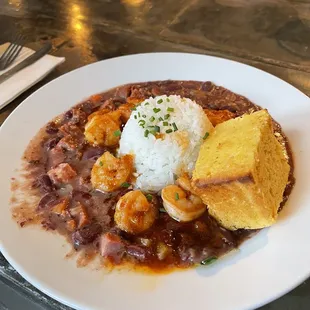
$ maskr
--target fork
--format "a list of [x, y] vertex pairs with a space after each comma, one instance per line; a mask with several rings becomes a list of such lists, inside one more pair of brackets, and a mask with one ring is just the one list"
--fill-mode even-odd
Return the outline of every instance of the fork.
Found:
[[0, 61], [0, 71], [3, 70], [4, 70], [10, 66], [15, 59], [16, 59], [20, 52], [23, 47], [23, 43], [24, 39], [23, 35], [19, 34], [17, 34], [12, 41], [8, 47], [2, 55], [1, 54]]

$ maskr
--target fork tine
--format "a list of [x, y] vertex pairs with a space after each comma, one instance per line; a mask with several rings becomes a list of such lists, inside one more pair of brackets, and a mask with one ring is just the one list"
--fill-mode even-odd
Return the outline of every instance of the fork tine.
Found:
[[2, 70], [6, 68], [16, 59], [20, 52], [23, 46], [23, 44], [24, 36], [20, 34], [19, 33], [13, 43], [14, 46], [12, 47], [10, 51], [3, 60], [4, 61], [0, 69], [2, 69]]
[[0, 59], [0, 64], [2, 60], [6, 57], [7, 57], [8, 53], [10, 53], [12, 49], [13, 48], [14, 48], [15, 43], [18, 38], [18, 35], [20, 35], [15, 33], [13, 37], [12, 36], [12, 40], [11, 42], [5, 51], [1, 56]]
[[14, 44], [12, 43], [11, 42], [5, 51], [1, 56], [0, 58], [0, 62], [4, 59], [11, 50], [13, 48]]
[[8, 67], [11, 61], [11, 59], [15, 54], [16, 50], [18, 49], [18, 45], [16, 44], [14, 44], [13, 48], [11, 50], [3, 61], [3, 66], [4, 68]]
[[8, 67], [18, 56], [20, 52], [23, 47], [22, 45], [17, 45], [17, 47], [14, 52], [11, 56], [10, 59], [8, 59], [6, 67]]

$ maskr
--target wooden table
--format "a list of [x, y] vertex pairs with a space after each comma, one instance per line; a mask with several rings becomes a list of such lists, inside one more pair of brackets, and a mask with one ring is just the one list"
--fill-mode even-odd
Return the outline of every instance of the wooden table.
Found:
[[[292, 0], [149, 0], [0, 0], [0, 44], [6, 42], [11, 32], [18, 30], [27, 35], [27, 46], [37, 48], [44, 42], [48, 40], [54, 44], [53, 55], [66, 56], [66, 62], [60, 66], [50, 75], [22, 95], [0, 112], [0, 124], [26, 97], [46, 83], [63, 74], [84, 65], [100, 60], [122, 55], [145, 52], [178, 51], [214, 55], [246, 63], [271, 73], [290, 83], [305, 93], [310, 95], [310, 1]], [[39, 303], [46, 309], [69, 309], [40, 293], [18, 275], [0, 255], [0, 278], [12, 287], [34, 301]], [[310, 282], [309, 280], [289, 294], [262, 308], [266, 310], [287, 309], [293, 310], [310, 309]]]

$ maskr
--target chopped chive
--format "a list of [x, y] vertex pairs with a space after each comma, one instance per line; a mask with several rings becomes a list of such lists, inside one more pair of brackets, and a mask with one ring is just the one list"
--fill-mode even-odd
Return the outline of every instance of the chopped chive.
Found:
[[170, 115], [171, 114], [166, 114], [164, 117], [165, 120], [169, 119]]
[[141, 115], [140, 112], [138, 112], [138, 116], [140, 119]]
[[170, 99], [169, 98], [165, 99], [168, 101], [166, 102], [170, 102]]
[[146, 129], [144, 133], [144, 137], [148, 137], [149, 133], [149, 130]]
[[121, 184], [121, 187], [126, 188], [130, 187], [131, 184], [127, 182], [125, 182]]
[[136, 111], [136, 107], [132, 107], [131, 109], [132, 111]]
[[163, 122], [163, 126], [168, 126], [168, 122], [164, 121], [166, 122]]
[[134, 115], [134, 118], [137, 119], [137, 115]]
[[154, 113], [157, 113], [161, 111], [161, 109], [159, 108], [153, 108]]
[[174, 131], [172, 129], [168, 129], [167, 131], [166, 129], [166, 133], [172, 133]]
[[175, 199], [176, 201], [179, 200], [179, 194], [177, 193], [175, 193]]
[[146, 102], [144, 105], [147, 106], [145, 105], [149, 105], [149, 102]]
[[160, 99], [156, 102], [159, 104], [161, 104], [163, 101], [163, 99]]
[[103, 162], [101, 160], [99, 163], [100, 166], [103, 166]]
[[168, 107], [167, 110], [169, 112], [174, 112], [174, 108]]
[[210, 135], [208, 134], [210, 133], [206, 132], [203, 138], [203, 140], [208, 139], [206, 138]]
[[155, 118], [153, 115], [149, 120], [152, 122], [156, 119]]
[[146, 197], [149, 202], [151, 202], [153, 198], [154, 197], [150, 194], [147, 194]]
[[175, 123], [172, 123], [172, 125], [174, 129], [174, 131], [177, 131], [178, 129]]
[[167, 213], [167, 212], [164, 208], [160, 208], [159, 211], [162, 213]]
[[146, 123], [145, 120], [139, 120], [138, 122], [141, 127], [143, 127], [145, 124]]
[[203, 265], [209, 265], [216, 261], [217, 259], [217, 257], [213, 256], [210, 257], [204, 260], [202, 260], [200, 264]]
[[165, 120], [161, 117], [160, 116], [158, 120], [160, 121], [162, 121]]
[[116, 130], [115, 132], [114, 130], [114, 136], [118, 137], [121, 136], [121, 131], [120, 130]]
[[155, 126], [154, 129], [154, 131], [159, 133], [160, 131], [160, 127], [159, 126]]
[[143, 118], [146, 118], [146, 115], [142, 115]]

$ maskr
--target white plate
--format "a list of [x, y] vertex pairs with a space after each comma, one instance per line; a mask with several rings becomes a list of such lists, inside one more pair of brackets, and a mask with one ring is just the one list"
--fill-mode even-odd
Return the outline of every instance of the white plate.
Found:
[[[80, 309], [128, 309], [143, 310], [171, 309], [186, 310], [196, 308], [202, 309], [231, 310], [251, 309], [262, 305], [279, 297], [295, 287], [310, 275], [310, 193], [309, 189], [310, 179], [310, 101], [308, 97], [287, 83], [262, 71], [239, 63], [217, 58], [199, 55], [168, 53], [134, 55], [112, 59], [96, 63], [66, 74], [43, 87], [28, 98], [15, 110], [2, 127], [0, 133], [1, 157], [0, 191], [2, 199], [0, 221], [1, 251], [8, 260], [19, 273], [36, 287], [52, 297], [70, 306]], [[52, 118], [75, 104], [91, 95], [125, 83], [158, 80], [165, 79], [190, 80], [210, 80], [231, 90], [247, 97], [255, 103], [269, 109], [270, 113], [282, 126], [290, 141], [295, 157], [295, 174], [297, 181], [289, 202], [281, 213], [279, 220], [272, 228], [263, 230], [255, 237], [244, 243], [239, 251], [219, 261], [212, 266], [164, 275], [155, 276], [118, 272], [107, 274], [87, 268], [77, 269], [74, 260], [63, 259], [69, 248], [62, 237], [33, 228], [20, 229], [11, 218], [8, 202], [10, 197], [10, 179], [19, 165], [21, 156], [28, 142], [42, 126]]]

